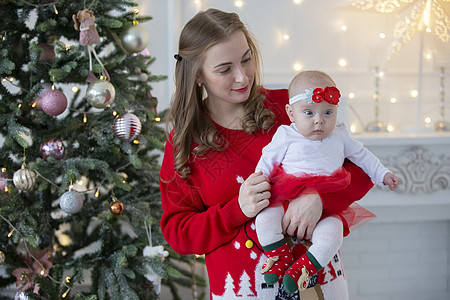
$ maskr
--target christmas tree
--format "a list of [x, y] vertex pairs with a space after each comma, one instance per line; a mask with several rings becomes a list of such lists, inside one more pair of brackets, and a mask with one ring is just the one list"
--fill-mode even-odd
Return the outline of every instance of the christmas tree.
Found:
[[[80, 1], [50, 0], [38, 1], [0, 0], [0, 71], [2, 83], [0, 87], [0, 262], [0, 295], [5, 298], [28, 299], [156, 299], [162, 280], [171, 287], [177, 298], [172, 275], [178, 275], [189, 286], [197, 277], [179, 273], [172, 265], [171, 260], [190, 261], [188, 257], [176, 256], [165, 243], [159, 229], [161, 211], [158, 180], [160, 155], [166, 137], [157, 110], [157, 100], [151, 93], [151, 82], [165, 80], [164, 76], [151, 74], [150, 67], [154, 59], [146, 47], [150, 37], [140, 23], [151, 20], [151, 17], [139, 15], [134, 2], [125, 0]], [[6, 291], [13, 286], [13, 295], [9, 298]]]

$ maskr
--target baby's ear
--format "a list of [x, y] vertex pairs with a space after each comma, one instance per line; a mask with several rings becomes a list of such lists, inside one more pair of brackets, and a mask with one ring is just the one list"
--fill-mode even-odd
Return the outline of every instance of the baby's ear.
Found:
[[286, 104], [285, 109], [288, 116], [291, 122], [294, 122], [293, 110], [291, 106], [292, 105]]

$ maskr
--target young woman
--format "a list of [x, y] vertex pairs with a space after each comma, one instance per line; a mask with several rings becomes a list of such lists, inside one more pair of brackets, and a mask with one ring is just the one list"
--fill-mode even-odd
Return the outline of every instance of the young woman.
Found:
[[[261, 274], [261, 267], [266, 258], [256, 238], [254, 218], [262, 209], [269, 205], [270, 183], [262, 173], [253, 173], [263, 147], [269, 143], [278, 126], [290, 123], [284, 108], [288, 101], [288, 90], [266, 90], [260, 84], [260, 72], [259, 53], [255, 40], [240, 20], [237, 14], [210, 9], [194, 16], [184, 27], [180, 36], [175, 75], [175, 89], [167, 122], [169, 135], [160, 174], [160, 182], [163, 213], [160, 226], [166, 239], [173, 249], [181, 254], [205, 254], [209, 279], [211, 299], [294, 299], [299, 294], [285, 295], [278, 285], [267, 285]], [[332, 214], [345, 210], [352, 202], [361, 198], [372, 186], [371, 181], [361, 169], [348, 162], [343, 165], [352, 175], [352, 182], [345, 190], [328, 194], [309, 194], [291, 200], [282, 222], [284, 232], [299, 239], [309, 239], [322, 213]], [[316, 277], [325, 298], [344, 299], [348, 297], [347, 286], [338, 254]], [[301, 255], [307, 250], [299, 244], [294, 250], [294, 255]]]

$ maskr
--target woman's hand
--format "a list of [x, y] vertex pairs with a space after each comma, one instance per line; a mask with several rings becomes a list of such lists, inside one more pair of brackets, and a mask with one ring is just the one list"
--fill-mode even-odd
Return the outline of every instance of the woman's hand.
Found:
[[283, 232], [291, 236], [296, 236], [299, 240], [304, 239], [311, 239], [313, 231], [322, 214], [322, 203], [319, 193], [308, 191], [297, 198], [290, 200], [288, 208], [282, 220], [282, 226]]
[[240, 188], [238, 201], [241, 209], [244, 214], [249, 218], [255, 217], [261, 210], [269, 205], [270, 191], [270, 184], [266, 176], [262, 175], [262, 172], [258, 172], [250, 175], [242, 184]]

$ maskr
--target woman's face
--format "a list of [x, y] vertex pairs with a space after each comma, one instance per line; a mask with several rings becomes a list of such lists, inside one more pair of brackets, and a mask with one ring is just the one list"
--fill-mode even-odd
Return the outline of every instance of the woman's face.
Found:
[[242, 31], [236, 31], [226, 40], [210, 47], [204, 54], [204, 61], [198, 77], [197, 82], [202, 84], [205, 88], [208, 94], [208, 100], [216, 105], [222, 105], [226, 103], [233, 104], [237, 104], [245, 102], [249, 97], [251, 88], [254, 82], [255, 72], [255, 62], [252, 54], [244, 34]]

